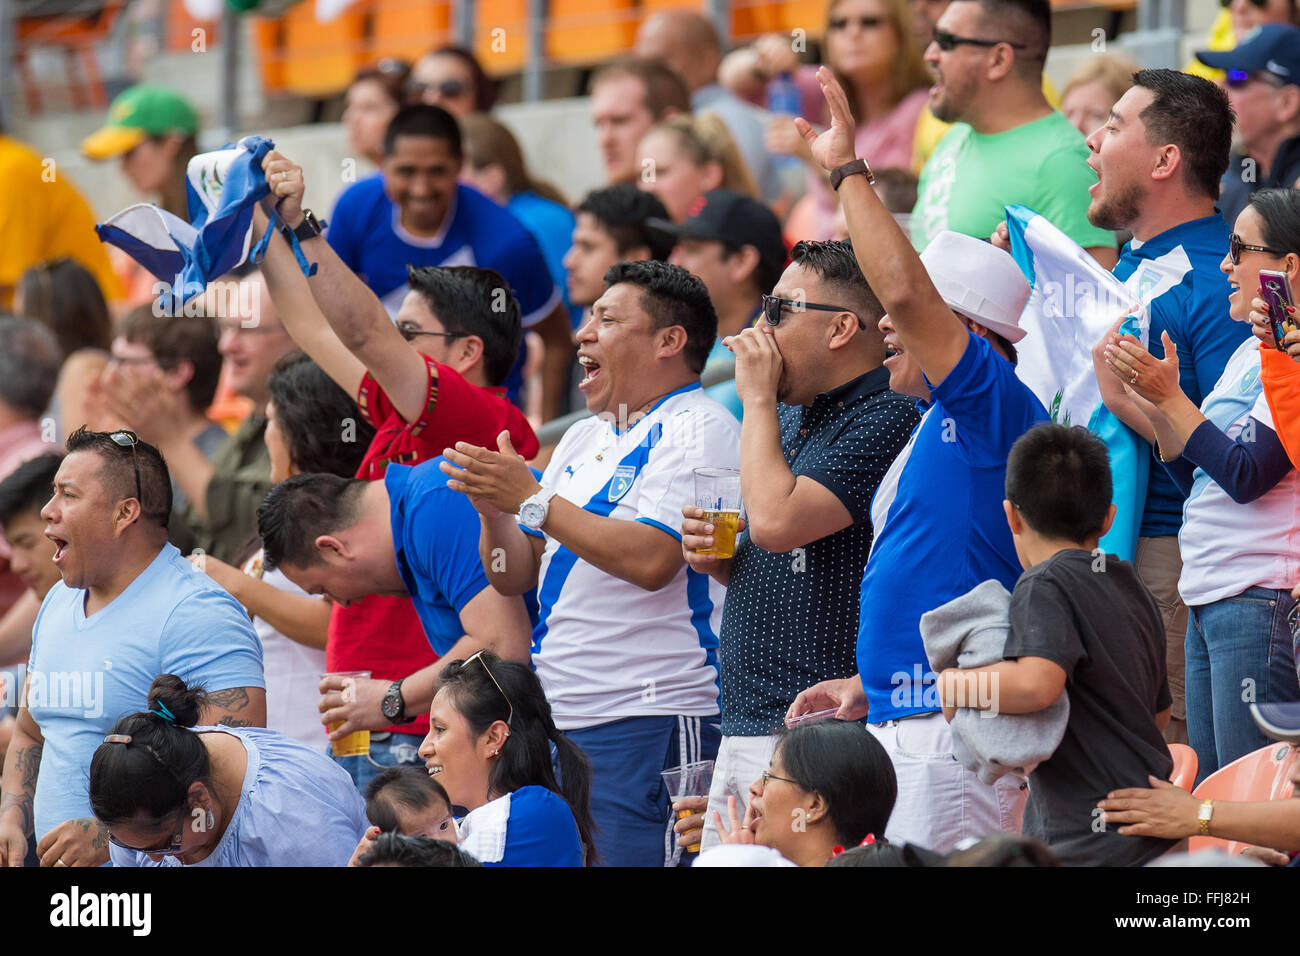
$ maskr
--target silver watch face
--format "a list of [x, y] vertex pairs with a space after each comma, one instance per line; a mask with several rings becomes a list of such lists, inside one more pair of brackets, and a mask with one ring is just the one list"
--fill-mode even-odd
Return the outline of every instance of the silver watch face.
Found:
[[528, 502], [521, 507], [520, 520], [525, 526], [538, 531], [547, 514], [547, 509], [545, 505], [534, 502]]

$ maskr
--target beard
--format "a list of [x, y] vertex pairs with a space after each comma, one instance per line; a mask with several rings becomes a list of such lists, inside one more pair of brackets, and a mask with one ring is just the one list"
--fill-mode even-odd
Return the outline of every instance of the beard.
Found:
[[1100, 200], [1094, 200], [1087, 212], [1087, 217], [1090, 223], [1099, 228], [1115, 230], [1127, 229], [1139, 217], [1141, 204], [1146, 196], [1146, 190], [1138, 184], [1128, 184], [1117, 189]]
[[967, 109], [973, 97], [973, 90], [970, 83], [960, 87], [949, 82], [950, 78], [935, 76], [942, 84], [938, 100], [931, 100], [930, 107], [935, 118], [946, 123], [965, 121]]

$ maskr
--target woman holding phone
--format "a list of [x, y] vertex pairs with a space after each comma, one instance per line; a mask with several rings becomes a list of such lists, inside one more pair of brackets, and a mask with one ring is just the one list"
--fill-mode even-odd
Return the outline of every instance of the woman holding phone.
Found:
[[[1261, 381], [1261, 343], [1249, 335], [1229, 360], [1215, 388], [1198, 409], [1179, 389], [1179, 357], [1174, 343], [1164, 335], [1165, 359], [1157, 360], [1132, 336], [1120, 336], [1113, 330], [1093, 351], [1104, 402], [1113, 413], [1153, 444], [1172, 477], [1188, 495], [1179, 540], [1183, 563], [1178, 589], [1190, 612], [1186, 644], [1187, 733], [1200, 761], [1198, 781], [1232, 761], [1269, 743], [1250, 717], [1249, 701], [1297, 701], [1300, 695], [1287, 616], [1296, 603], [1289, 590], [1300, 577], [1300, 553], [1294, 544], [1300, 531], [1300, 478], [1282, 444]], [[1270, 188], [1256, 193], [1238, 217], [1222, 267], [1233, 288], [1227, 303], [1230, 317], [1247, 324], [1260, 284], [1260, 269], [1284, 273], [1294, 289], [1300, 279], [1300, 191]]]

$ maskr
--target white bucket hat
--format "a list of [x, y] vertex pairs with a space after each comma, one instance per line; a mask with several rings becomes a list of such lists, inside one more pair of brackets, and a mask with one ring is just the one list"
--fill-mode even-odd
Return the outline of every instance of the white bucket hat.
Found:
[[1031, 294], [1031, 286], [1010, 254], [985, 241], [950, 231], [943, 231], [936, 235], [920, 256], [934, 285], [950, 308], [1015, 343], [1027, 334], [1019, 325], [1019, 318]]

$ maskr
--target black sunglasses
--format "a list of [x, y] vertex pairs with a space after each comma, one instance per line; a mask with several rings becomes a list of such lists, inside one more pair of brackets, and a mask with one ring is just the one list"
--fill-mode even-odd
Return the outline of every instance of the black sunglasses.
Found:
[[136, 449], [139, 440], [137, 435], [129, 430], [121, 430], [111, 433], [108, 437], [121, 447], [130, 447], [133, 458], [133, 465], [137, 490], [136, 499], [142, 511], [144, 510], [141, 481], [138, 465], [138, 455]]
[[866, 327], [861, 318], [848, 309], [838, 306], [814, 303], [801, 300], [776, 297], [768, 294], [762, 294], [762, 312], [767, 324], [774, 328], [779, 327], [784, 319], [782, 314], [785, 309], [795, 312], [810, 310], [832, 312], [847, 312], [854, 315], [860, 330], [866, 331]]
[[1234, 266], [1240, 264], [1240, 255], [1243, 250], [1264, 252], [1277, 256], [1283, 256], [1283, 252], [1272, 248], [1256, 245], [1245, 244], [1235, 232], [1229, 235], [1229, 259]]
[[435, 91], [443, 97], [452, 98], [464, 95], [468, 92], [469, 88], [467, 84], [459, 80], [447, 80], [435, 83], [428, 83], [416, 81], [409, 82], [407, 86], [408, 92], [415, 96], [420, 96], [429, 91]]
[[466, 333], [453, 333], [441, 331], [424, 330], [410, 323], [399, 323], [396, 328], [406, 341], [411, 342], [417, 337], [422, 335], [443, 337], [449, 341], [464, 337]]
[[856, 18], [841, 17], [829, 20], [828, 27], [830, 31], [839, 31], [847, 29], [850, 24], [856, 20], [860, 28], [864, 30], [878, 28], [885, 22], [885, 18], [877, 16], [861, 16]]
[[991, 40], [959, 36], [946, 31], [935, 29], [932, 35], [933, 41], [943, 51], [951, 51], [955, 46], [963, 44], [991, 48], [1004, 43], [1016, 49], [1025, 49], [1025, 45], [1007, 40]]
[[[1269, 0], [1250, 0], [1253, 6], [1261, 10], [1266, 8]], [[1220, 0], [1221, 7], [1226, 8], [1230, 7], [1232, 0]]]

